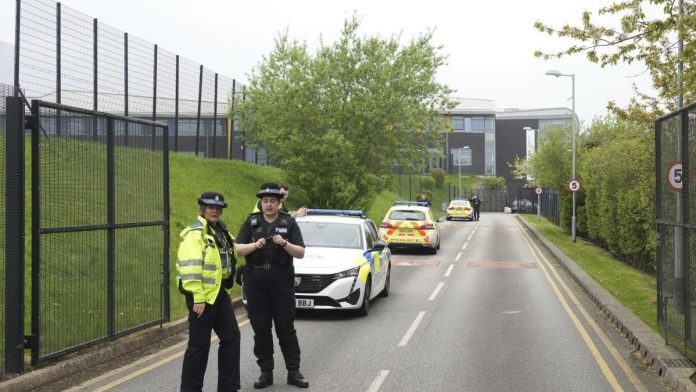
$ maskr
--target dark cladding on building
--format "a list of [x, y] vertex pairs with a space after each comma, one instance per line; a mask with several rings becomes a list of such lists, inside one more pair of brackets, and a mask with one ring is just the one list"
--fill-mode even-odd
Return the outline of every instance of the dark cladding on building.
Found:
[[544, 137], [544, 130], [552, 126], [570, 126], [573, 115], [571, 110], [567, 108], [507, 109], [498, 112], [495, 107], [495, 101], [491, 100], [466, 98], [453, 98], [458, 102], [455, 108], [441, 112], [444, 118], [445, 128], [442, 133], [442, 158], [430, 165], [445, 169], [450, 174], [504, 177], [508, 190], [513, 190], [526, 185], [526, 180], [513, 178], [510, 164], [517, 158], [527, 158], [535, 151], [538, 141]]

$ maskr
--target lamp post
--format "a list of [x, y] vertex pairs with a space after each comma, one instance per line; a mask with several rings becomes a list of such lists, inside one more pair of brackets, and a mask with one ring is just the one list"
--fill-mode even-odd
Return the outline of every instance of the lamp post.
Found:
[[[576, 180], [576, 138], [577, 128], [576, 124], [577, 116], [575, 112], [575, 74], [563, 74], [557, 70], [551, 70], [546, 72], [547, 75], [558, 77], [564, 76], [571, 77], [572, 83], [572, 116], [576, 118], [571, 118], [572, 122], [572, 180]], [[572, 226], [571, 230], [573, 243], [576, 243], [576, 192], [572, 192]]]
[[461, 178], [462, 154], [463, 150], [466, 150], [470, 148], [468, 146], [464, 146], [458, 149], [458, 157], [457, 164], [458, 162], [458, 167], [459, 193], [458, 198], [462, 198]]

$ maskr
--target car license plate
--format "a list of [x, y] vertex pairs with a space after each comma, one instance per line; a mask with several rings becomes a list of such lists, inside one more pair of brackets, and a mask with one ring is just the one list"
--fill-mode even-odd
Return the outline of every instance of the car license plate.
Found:
[[314, 300], [312, 299], [302, 299], [296, 298], [296, 307], [299, 308], [313, 308], [314, 306]]

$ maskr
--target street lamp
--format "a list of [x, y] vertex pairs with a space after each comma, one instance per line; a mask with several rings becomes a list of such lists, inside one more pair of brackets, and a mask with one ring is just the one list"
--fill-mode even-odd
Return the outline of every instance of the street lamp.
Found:
[[464, 146], [458, 149], [458, 161], [457, 159], [458, 164], [458, 168], [459, 186], [459, 198], [463, 197], [462, 196], [461, 185], [461, 174], [462, 158], [462, 154], [463, 150], [466, 150], [470, 148], [468, 146]]
[[[576, 120], [577, 116], [575, 112], [575, 74], [563, 74], [557, 70], [551, 70], [544, 73], [547, 75], [558, 77], [564, 76], [571, 77], [572, 83], [572, 116], [576, 118], [571, 118], [572, 122], [572, 176], [571, 180], [576, 180]], [[572, 192], [572, 241], [576, 243], [576, 192]]]

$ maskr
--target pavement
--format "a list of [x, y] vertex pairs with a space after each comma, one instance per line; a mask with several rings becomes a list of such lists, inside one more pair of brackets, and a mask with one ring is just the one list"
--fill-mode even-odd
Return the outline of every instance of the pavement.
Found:
[[[696, 366], [675, 349], [667, 345], [663, 337], [654, 331], [638, 318], [581, 269], [568, 257], [542, 235], [537, 229], [518, 218], [519, 222], [546, 247], [549, 252], [566, 268], [579, 286], [583, 289], [609, 321], [618, 329], [645, 359], [655, 373], [662, 377], [669, 386], [678, 392], [696, 392], [696, 384], [689, 379], [696, 371]], [[115, 340], [109, 346], [74, 356], [46, 366], [0, 382], [0, 392], [21, 392], [30, 391], [113, 359], [119, 356], [145, 347], [166, 338], [186, 331], [188, 325], [186, 318], [178, 320], [145, 330], [133, 335]], [[241, 297], [232, 301], [235, 307], [242, 306]]]
[[655, 373], [662, 377], [670, 387], [679, 392], [696, 392], [696, 385], [690, 378], [696, 371], [696, 366], [673, 347], [667, 345], [664, 338], [649, 327], [588, 275], [571, 259], [546, 238], [534, 227], [530, 225], [523, 219], [517, 218], [520, 223], [540, 242], [545, 246], [548, 250], [569, 272], [573, 279], [596, 305], [610, 323], [619, 330], [647, 362]]

